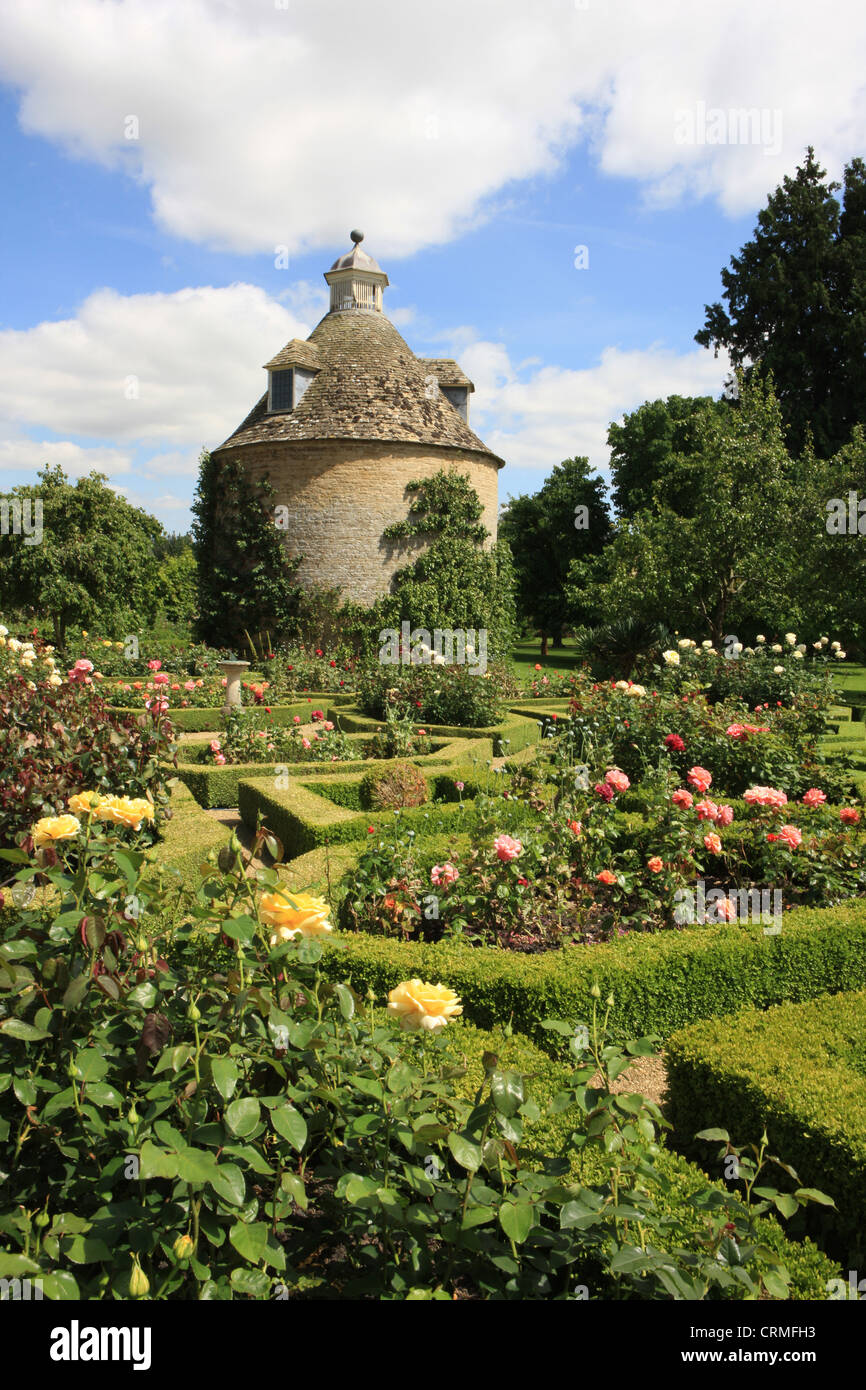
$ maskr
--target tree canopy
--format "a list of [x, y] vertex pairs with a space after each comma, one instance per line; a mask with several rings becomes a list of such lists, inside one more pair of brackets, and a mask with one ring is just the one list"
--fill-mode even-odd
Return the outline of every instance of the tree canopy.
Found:
[[[73, 624], [113, 631], [152, 620], [159, 604], [155, 544], [164, 532], [158, 520], [128, 502], [107, 485], [106, 476], [95, 471], [71, 483], [60, 467], [46, 466], [38, 475], [37, 483], [14, 488], [4, 501], [11, 518], [0, 539], [0, 609], [22, 609], [51, 621], [56, 645], [64, 643], [67, 628]], [[13, 509], [15, 504], [28, 507], [34, 533], [27, 537], [26, 515], [22, 518], [24, 529], [15, 534]], [[41, 509], [40, 538], [35, 527], [38, 505]]]
[[828, 181], [810, 146], [803, 164], [773, 192], [759, 214], [754, 235], [721, 273], [727, 309], [720, 302], [705, 306], [705, 326], [694, 336], [703, 346], [726, 349], [734, 366], [772, 371], [789, 447], [799, 454], [811, 435], [817, 455], [825, 459], [848, 442], [855, 423], [866, 421], [866, 165], [858, 156], [845, 169], [842, 205], [834, 196], [841, 185]]

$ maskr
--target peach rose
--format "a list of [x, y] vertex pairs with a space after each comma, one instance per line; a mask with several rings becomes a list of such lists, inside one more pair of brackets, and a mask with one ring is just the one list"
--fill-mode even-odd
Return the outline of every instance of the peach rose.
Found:
[[77, 816], [87, 816], [92, 814], [97, 808], [102, 798], [100, 793], [91, 791], [77, 793], [68, 799], [69, 810]]
[[436, 1031], [446, 1026], [452, 1019], [463, 1012], [459, 996], [452, 990], [441, 984], [432, 984], [415, 978], [401, 983], [389, 993], [387, 1010], [390, 1015], [398, 1020], [401, 1028], [408, 1030], [425, 1029], [431, 1031]]
[[715, 855], [721, 854], [722, 850], [722, 842], [719, 836], [714, 832], [710, 832], [704, 838], [704, 844], [708, 851]]
[[100, 819], [135, 830], [139, 830], [144, 820], [152, 821], [154, 817], [154, 806], [147, 798], [132, 798], [125, 796], [102, 797], [95, 812]]
[[702, 794], [708, 790], [712, 782], [712, 774], [706, 769], [699, 766], [695, 766], [690, 769], [687, 775], [687, 779], [690, 785], [696, 790]]
[[333, 929], [329, 921], [330, 907], [324, 899], [303, 893], [289, 895], [277, 892], [263, 894], [260, 903], [260, 914], [263, 922], [276, 928], [269, 941], [272, 947], [299, 936], [316, 937], [330, 933]]
[[42, 818], [38, 820], [32, 830], [32, 834], [35, 847], [39, 848], [43, 846], [51, 845], [58, 841], [74, 838], [79, 833], [80, 823], [76, 816], [69, 814], [64, 814], [59, 816]]

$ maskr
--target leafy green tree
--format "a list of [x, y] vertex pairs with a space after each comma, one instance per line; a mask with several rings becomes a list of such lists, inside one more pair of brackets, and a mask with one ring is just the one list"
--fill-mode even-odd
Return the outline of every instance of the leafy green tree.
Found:
[[[795, 513], [797, 478], [784, 443], [782, 420], [772, 384], [756, 376], [748, 383], [740, 375], [738, 409], [708, 413], [698, 453], [676, 460], [665, 480], [657, 484], [652, 505], [620, 523], [596, 570], [598, 621], [621, 621], [631, 616], [647, 623], [662, 622], [692, 633], [699, 626], [714, 643], [757, 611], [771, 623], [789, 623], [790, 558], [785, 547]], [[693, 505], [690, 516], [681, 515], [674, 506], [686, 487], [691, 490]], [[585, 584], [586, 575], [578, 570], [577, 581]]]
[[198, 599], [197, 636], [215, 646], [246, 650], [247, 632], [257, 643], [267, 631], [274, 642], [294, 634], [302, 591], [293, 580], [302, 557], [290, 558], [282, 542], [273, 501], [274, 491], [266, 480], [254, 484], [240, 460], [215, 460], [208, 452], [202, 452], [198, 486], [192, 509], [195, 518], [192, 531], [198, 568]]
[[810, 432], [819, 457], [828, 457], [847, 442], [855, 424], [866, 418], [866, 165], [859, 157], [846, 167], [842, 208], [833, 195], [841, 185], [829, 181], [809, 146], [804, 164], [776, 189], [759, 215], [754, 235], [721, 273], [727, 309], [720, 303], [705, 306], [705, 326], [694, 336], [702, 346], [727, 349], [733, 365], [750, 369], [754, 364], [773, 374], [789, 445], [796, 454], [805, 448]]
[[513, 643], [515, 632], [514, 603], [514, 575], [509, 548], [502, 540], [485, 549], [489, 533], [482, 522], [483, 508], [468, 478], [453, 468], [410, 483], [407, 490], [412, 496], [407, 519], [387, 527], [384, 538], [412, 549], [423, 543], [424, 548], [409, 565], [395, 573], [391, 593], [376, 606], [376, 621], [385, 626], [397, 626], [405, 620], [425, 629], [487, 629], [490, 654], [503, 656]]
[[[607, 441], [611, 451], [612, 495], [617, 514], [628, 519], [651, 504], [656, 483], [668, 476], [677, 457], [679, 469], [682, 459], [698, 451], [708, 413], [729, 410], [728, 401], [715, 401], [710, 397], [684, 397], [673, 395], [664, 400], [649, 401], [624, 415], [622, 423], [611, 422]], [[691, 498], [684, 493], [676, 510], [687, 515]]]
[[[158, 604], [157, 567], [154, 546], [163, 533], [159, 521], [133, 506], [108, 487], [106, 476], [95, 471], [71, 484], [59, 466], [46, 466], [38, 475], [38, 483], [16, 487], [3, 500], [8, 521], [0, 535], [0, 610], [22, 610], [51, 622], [56, 646], [64, 643], [68, 626], [76, 624], [111, 632], [152, 620]], [[16, 504], [21, 507], [20, 521], [16, 515]]]
[[157, 577], [159, 599], [163, 614], [168, 622], [178, 626], [190, 625], [196, 617], [198, 598], [198, 571], [193, 546], [189, 544], [184, 548], [169, 554], [159, 562]]
[[591, 475], [589, 460], [584, 457], [574, 457], [556, 465], [537, 493], [511, 499], [499, 522], [500, 536], [511, 546], [518, 587], [518, 611], [523, 621], [541, 634], [542, 654], [547, 655], [549, 639], [560, 645], [568, 620], [582, 621], [584, 610], [579, 598], [567, 606], [564, 590], [572, 562], [598, 555], [610, 537], [611, 525], [602, 478]]

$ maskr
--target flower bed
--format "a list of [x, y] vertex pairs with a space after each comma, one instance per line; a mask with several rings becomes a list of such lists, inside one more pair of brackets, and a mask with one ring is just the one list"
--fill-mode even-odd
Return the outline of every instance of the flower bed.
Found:
[[818, 1186], [835, 1199], [837, 1211], [822, 1208], [811, 1213], [810, 1227], [851, 1267], [856, 1267], [866, 1254], [866, 991], [819, 996], [804, 1003], [782, 1003], [762, 1013], [750, 1008], [726, 1019], [702, 1022], [674, 1034], [668, 1042], [669, 1110], [679, 1146], [700, 1155], [711, 1172], [718, 1146], [694, 1139], [694, 1135], [724, 1116], [726, 1129], [756, 1132], [765, 1126], [774, 1152], [783, 1153], [796, 1170], [801, 1184]]
[[[532, 956], [450, 940], [435, 942], [405, 941], [359, 932], [341, 934], [323, 965], [332, 978], [349, 978], [360, 993], [372, 987], [378, 994], [411, 975], [448, 980], [462, 997], [468, 1017], [484, 1028], [506, 1021], [544, 1046], [551, 1044], [541, 1024], [548, 1015], [584, 1017], [590, 1005], [593, 985], [615, 998], [615, 1030], [619, 1036], [650, 1032], [665, 1038], [686, 1024], [731, 1013], [749, 1004], [758, 1008], [866, 985], [866, 903], [858, 902], [832, 908], [792, 910], [778, 935], [765, 936], [760, 926], [718, 925], [688, 931], [631, 935], [588, 947], [573, 946]], [[341, 846], [296, 860], [289, 881], [315, 882], [331, 853], [338, 865], [346, 850]]]
[[[342, 709], [342, 698], [348, 701], [351, 697], [335, 696], [326, 692], [311, 692], [301, 700], [289, 704], [269, 706], [269, 712], [275, 724], [284, 725], [292, 724], [296, 715], [305, 723], [309, 721], [313, 709], [318, 707]], [[200, 707], [178, 708], [170, 710], [172, 724], [180, 732], [218, 732], [226, 727], [226, 714], [221, 707]], [[113, 711], [123, 715], [140, 715], [142, 710], [128, 707], [111, 706]]]
[[[240, 784], [252, 778], [259, 779], [269, 778], [271, 791], [278, 792], [274, 781], [279, 770], [283, 777], [302, 777], [313, 770], [307, 763], [260, 763], [213, 765], [210, 742], [182, 744], [176, 772], [204, 808], [238, 806]], [[451, 763], [465, 763], [478, 748], [477, 740], [441, 739], [432, 742], [430, 754], [414, 759], [420, 765], [445, 766]], [[336, 762], [315, 763], [316, 777], [338, 777], [348, 772], [362, 771], [369, 760], [363, 755], [369, 740], [366, 734], [349, 734], [346, 741], [357, 750], [355, 756]], [[195, 761], [190, 759], [190, 752], [199, 755]]]

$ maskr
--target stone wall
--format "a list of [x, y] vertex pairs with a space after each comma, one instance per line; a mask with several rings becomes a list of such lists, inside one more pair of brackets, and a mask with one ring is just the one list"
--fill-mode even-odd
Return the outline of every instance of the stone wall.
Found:
[[391, 576], [415, 557], [421, 547], [417, 542], [388, 543], [381, 536], [387, 525], [406, 519], [410, 496], [405, 491], [407, 483], [452, 466], [467, 475], [484, 508], [483, 523], [495, 539], [498, 505], [498, 469], [493, 458], [453, 447], [341, 440], [249, 444], [235, 449], [224, 447], [216, 457], [241, 457], [254, 481], [267, 476], [275, 492], [274, 506], [288, 508], [288, 525], [284, 534], [291, 555], [305, 555], [297, 576], [302, 584], [341, 588], [345, 598], [370, 604], [389, 589]]

